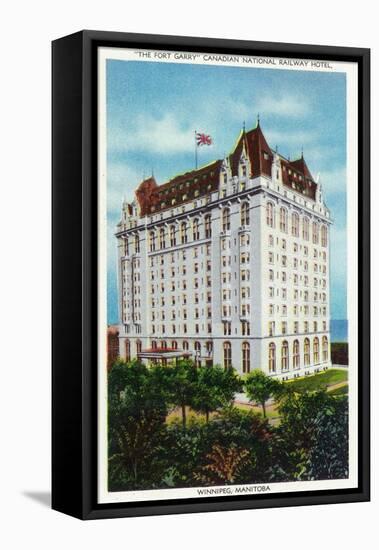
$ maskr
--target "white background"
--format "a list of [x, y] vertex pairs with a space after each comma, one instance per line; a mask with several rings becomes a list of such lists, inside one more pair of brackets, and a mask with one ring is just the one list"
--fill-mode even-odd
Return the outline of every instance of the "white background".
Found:
[[[375, 3], [367, 0], [352, 4], [320, 0], [316, 3], [295, 0], [263, 2], [237, 0], [227, 3], [193, 0], [189, 3], [165, 0], [128, 3], [114, 0], [49, 2], [36, 0], [8, 3], [2, 8], [0, 112], [1, 158], [0, 178], [1, 268], [0, 273], [1, 351], [0, 404], [1, 434], [0, 459], [0, 543], [4, 549], [22, 548], [55, 549], [86, 547], [92, 549], [119, 548], [158, 549], [249, 548], [312, 549], [354, 548], [378, 544], [378, 507], [377, 495], [378, 439], [376, 435], [379, 398], [373, 398], [373, 501], [369, 503], [281, 509], [83, 522], [52, 511], [48, 508], [50, 476], [50, 130], [50, 41], [83, 28], [164, 34], [173, 34], [366, 47], [372, 47], [373, 155], [378, 151], [377, 101], [379, 67], [377, 57], [379, 43]], [[374, 172], [373, 179], [372, 203], [376, 204], [379, 197]], [[373, 250], [373, 280], [377, 279], [377, 256]], [[373, 359], [373, 395], [377, 387], [376, 363]], [[372, 229], [375, 243], [379, 225], [375, 215]], [[373, 288], [373, 312], [377, 307], [378, 291]], [[378, 348], [373, 329], [373, 358]]]

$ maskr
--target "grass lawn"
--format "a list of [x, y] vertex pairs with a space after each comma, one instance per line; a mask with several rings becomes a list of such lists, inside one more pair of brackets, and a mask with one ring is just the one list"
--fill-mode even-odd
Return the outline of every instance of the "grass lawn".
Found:
[[348, 393], [348, 386], [346, 383], [346, 385], [333, 389], [329, 392], [328, 393], [333, 396], [343, 395], [347, 395]]
[[336, 384], [340, 384], [348, 381], [348, 374], [347, 370], [330, 369], [326, 371], [319, 374], [316, 374], [294, 380], [290, 380], [284, 383], [291, 385], [291, 388], [298, 392], [307, 391], [316, 391], [320, 389], [324, 389], [328, 387]]

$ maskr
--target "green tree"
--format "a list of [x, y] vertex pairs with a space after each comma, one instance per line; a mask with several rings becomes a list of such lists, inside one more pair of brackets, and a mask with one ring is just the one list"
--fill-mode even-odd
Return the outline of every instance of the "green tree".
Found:
[[120, 361], [110, 370], [108, 382], [108, 393], [109, 463], [109, 470], [110, 490], [135, 489], [153, 486], [160, 480], [162, 475], [158, 449], [161, 443], [165, 428], [165, 421], [167, 414], [166, 394], [156, 383], [150, 370], [144, 365], [136, 361], [125, 363]]
[[344, 397], [334, 397], [332, 412], [323, 410], [319, 411], [315, 419], [316, 427], [315, 435], [312, 446], [310, 450], [308, 466], [305, 473], [305, 478], [310, 480], [315, 479], [340, 479], [347, 478], [349, 474], [348, 463], [348, 400]]
[[248, 375], [245, 381], [245, 387], [246, 393], [250, 401], [257, 402], [262, 406], [263, 417], [266, 417], [266, 402], [272, 397], [278, 397], [284, 392], [282, 383], [268, 376], [258, 369]]
[[170, 403], [181, 408], [182, 416], [182, 425], [185, 430], [187, 421], [186, 416], [186, 407], [191, 405], [193, 398], [195, 394], [198, 375], [197, 370], [192, 361], [188, 360], [180, 360], [174, 365], [167, 367], [161, 367], [161, 369], [165, 369], [165, 373], [160, 372], [162, 379], [166, 378], [167, 382], [166, 386], [168, 393], [168, 399]]
[[[199, 482], [208, 469], [207, 465], [214, 461], [211, 458], [215, 447], [219, 447], [225, 454], [231, 447], [237, 451], [247, 449], [249, 453], [233, 472], [234, 483], [260, 483], [268, 480], [271, 462], [271, 444], [274, 430], [262, 416], [250, 410], [246, 411], [231, 406], [222, 409], [216, 417], [207, 423], [202, 419], [194, 417], [190, 421], [185, 431], [175, 423], [168, 425], [166, 433], [167, 438], [162, 449], [162, 456], [168, 465], [168, 475], [166, 481], [169, 486], [182, 487], [192, 487]], [[202, 484], [219, 484], [212, 474], [212, 480], [203, 480]], [[231, 451], [228, 460], [232, 460], [235, 452]]]
[[205, 414], [208, 423], [210, 413], [224, 407], [232, 402], [237, 392], [241, 391], [242, 385], [240, 379], [234, 369], [223, 369], [218, 365], [210, 367], [206, 366], [198, 368], [198, 377], [194, 394], [191, 403], [191, 407], [196, 411]]
[[342, 396], [336, 397], [329, 395], [325, 390], [316, 392], [305, 392], [301, 394], [289, 393], [282, 402], [279, 409], [281, 416], [281, 423], [278, 429], [276, 445], [277, 462], [280, 466], [281, 471], [285, 473], [288, 478], [305, 480], [320, 479], [340, 479], [348, 476], [348, 406], [346, 397]]
[[177, 370], [173, 366], [167, 365], [163, 366], [158, 364], [159, 365], [151, 365], [149, 369], [151, 377], [151, 384], [155, 387], [157, 392], [163, 397], [166, 403], [168, 411], [169, 412], [178, 406], [176, 394], [175, 379], [177, 376]]
[[110, 400], [119, 400], [123, 391], [128, 387], [137, 389], [141, 384], [142, 379], [148, 377], [148, 369], [144, 364], [135, 359], [126, 363], [123, 359], [117, 359], [108, 374], [108, 396]]

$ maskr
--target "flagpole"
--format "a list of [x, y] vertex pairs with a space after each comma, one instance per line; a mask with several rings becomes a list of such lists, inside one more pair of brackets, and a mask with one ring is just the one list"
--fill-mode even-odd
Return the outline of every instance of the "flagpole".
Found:
[[197, 132], [195, 129], [194, 133], [194, 137], [195, 151], [195, 169], [197, 169], [198, 161], [198, 156], [197, 145], [196, 136]]

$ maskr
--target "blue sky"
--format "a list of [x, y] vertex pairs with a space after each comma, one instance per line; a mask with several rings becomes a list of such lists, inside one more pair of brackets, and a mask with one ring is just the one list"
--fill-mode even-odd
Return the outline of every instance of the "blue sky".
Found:
[[118, 322], [116, 286], [116, 242], [113, 236], [116, 224], [120, 218], [122, 197], [132, 200], [137, 184], [153, 170], [157, 183], [163, 183], [176, 174], [194, 168], [194, 129], [211, 135], [214, 141], [213, 146], [199, 148], [199, 165], [221, 157], [231, 150], [245, 120], [247, 130], [254, 126], [259, 112], [262, 129], [271, 147], [277, 146], [280, 153], [293, 159], [300, 156], [302, 147], [308, 165], [315, 178], [319, 172], [325, 198], [334, 222], [331, 231], [331, 315], [333, 319], [346, 319], [346, 90], [345, 75], [341, 73], [311, 72], [268, 69], [160, 63], [155, 62], [107, 60], [107, 146], [108, 268], [108, 323]]

